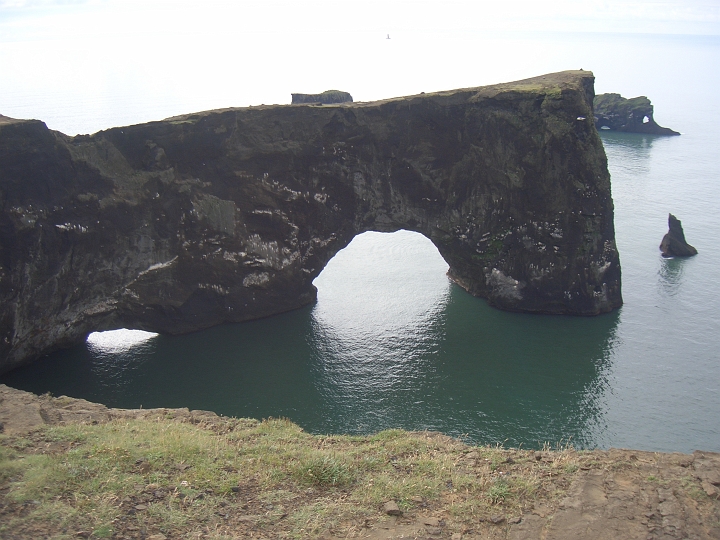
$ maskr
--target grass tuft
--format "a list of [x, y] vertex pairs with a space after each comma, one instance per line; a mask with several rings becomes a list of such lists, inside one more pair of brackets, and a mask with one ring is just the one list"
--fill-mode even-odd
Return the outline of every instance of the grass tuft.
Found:
[[511, 495], [511, 491], [508, 482], [504, 479], [501, 478], [496, 480], [490, 487], [487, 492], [487, 496], [491, 502], [491, 503], [496, 504], [500, 503], [506, 500]]
[[305, 484], [320, 487], [345, 487], [351, 485], [355, 479], [354, 475], [349, 466], [335, 457], [326, 455], [324, 456], [315, 456], [298, 464], [297, 468], [294, 472], [294, 476], [301, 482]]

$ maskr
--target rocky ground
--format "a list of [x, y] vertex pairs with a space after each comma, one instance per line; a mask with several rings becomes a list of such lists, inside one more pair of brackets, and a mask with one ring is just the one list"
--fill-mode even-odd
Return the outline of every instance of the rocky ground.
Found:
[[[455, 474], [469, 478], [534, 476], [538, 489], [515, 505], [462, 506], [466, 496], [461, 488], [449, 486], [437, 497], [412, 496], [398, 505], [391, 498], [360, 519], [349, 505], [352, 498], [347, 490], [300, 489], [289, 484], [275, 493], [285, 493], [281, 502], [271, 502], [260, 486], [247, 482], [230, 490], [230, 497], [219, 498], [213, 516], [213, 528], [198, 528], [183, 520], [164, 527], [154, 518], [138, 519], [152, 504], [177, 498], [176, 508], [191, 508], [192, 500], [178, 498], [178, 492], [155, 484], [137, 485], [135, 493], [112, 502], [118, 509], [111, 530], [76, 530], [36, 520], [22, 520], [39, 501], [20, 502], [10, 496], [12, 476], [0, 481], [0, 536], [9, 539], [92, 537], [133, 538], [156, 540], [175, 538], [281, 538], [287, 537], [392, 539], [397, 538], [506, 539], [638, 539], [647, 540], [720, 538], [720, 453], [696, 451], [692, 454], [658, 453], [624, 450], [577, 452], [571, 449], [556, 451], [497, 450], [504, 460], [490, 463], [483, 451], [437, 434], [419, 434], [427, 440], [437, 439], [442, 459], [451, 456]], [[237, 427], [239, 420], [220, 417], [213, 413], [183, 409], [121, 410], [65, 397], [38, 396], [0, 385], [0, 448], [21, 448], [22, 456], [68, 453], [76, 443], [48, 440], [43, 431], [48, 426], [79, 423], [100, 425], [111, 421], [156, 418], [160, 422], [190, 423], [219, 433]], [[323, 515], [323, 504], [341, 508], [344, 503], [349, 519], [300, 529], [291, 527], [288, 516], [295, 516], [300, 507], [314, 508], [318, 515]], [[133, 465], [139, 473], [150, 466], [141, 459]], [[193, 497], [213, 499], [212, 489]], [[315, 438], [313, 444], [322, 446], [332, 439]]]

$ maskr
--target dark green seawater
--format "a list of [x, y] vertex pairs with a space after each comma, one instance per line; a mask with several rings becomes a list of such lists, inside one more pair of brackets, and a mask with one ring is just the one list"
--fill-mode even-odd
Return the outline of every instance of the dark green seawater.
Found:
[[[612, 446], [664, 451], [720, 450], [720, 107], [716, 96], [720, 83], [720, 41], [717, 37], [577, 35], [493, 39], [494, 47], [471, 35], [445, 36], [449, 44], [416, 42], [404, 52], [463, 44], [459, 50], [493, 50], [493, 55], [477, 57], [477, 77], [470, 82], [452, 77], [469, 70], [463, 55], [447, 54], [435, 67], [432, 77], [443, 75], [442, 84], [431, 77], [414, 91], [483, 84], [582, 66], [595, 70], [598, 92], [616, 91], [628, 96], [647, 94], [655, 104], [657, 121], [682, 132], [682, 136], [665, 138], [602, 132], [612, 178], [617, 241], [622, 262], [624, 307], [610, 314], [589, 318], [525, 315], [498, 311], [449, 282], [444, 273], [448, 267], [428, 240], [410, 232], [362, 234], [332, 260], [316, 282], [320, 293], [316, 305], [267, 319], [175, 337], [123, 333], [92, 335], [86, 344], [55, 354], [1, 377], [0, 382], [22, 389], [81, 397], [116, 407], [186, 407], [259, 418], [285, 416], [314, 433], [367, 433], [393, 427], [437, 430], [476, 442], [531, 447], [565, 442], [587, 448]], [[701, 252], [692, 259], [662, 259], [658, 249], [670, 211], [682, 220], [688, 241]], [[11, 85], [0, 81], [2, 113], [20, 117], [52, 115], [14, 110], [2, 100], [27, 98], [22, 84]], [[80, 113], [84, 104], [58, 101], [55, 121], [77, 126], [93, 124]], [[11, 62], [26, 49], [0, 43], [0, 61]], [[119, 124], [134, 105], [123, 101]], [[426, 72], [408, 70], [403, 81]], [[389, 53], [388, 66], [400, 66]], [[388, 77], [390, 87], [401, 80]], [[56, 99], [49, 93], [38, 101]], [[109, 89], [102, 99], [114, 99]], [[391, 42], [403, 46], [399, 36]]]

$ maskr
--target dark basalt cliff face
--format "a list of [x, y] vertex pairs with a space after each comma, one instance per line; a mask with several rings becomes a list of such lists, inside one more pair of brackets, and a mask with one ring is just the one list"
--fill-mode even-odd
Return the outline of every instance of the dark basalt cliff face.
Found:
[[614, 93], [595, 95], [594, 102], [594, 116], [597, 129], [607, 129], [624, 132], [639, 133], [658, 135], [679, 135], [681, 134], [669, 128], [662, 127], [656, 123], [653, 116], [654, 108], [649, 99], [643, 96], [628, 99]]
[[621, 306], [620, 267], [614, 238], [612, 198], [605, 154], [592, 120], [593, 76], [581, 71], [554, 74], [514, 83], [363, 103], [319, 107], [303, 105], [268, 106], [212, 111], [74, 137], [47, 129], [41, 121], [0, 118], [0, 371], [82, 340], [91, 331], [125, 327], [173, 334], [272, 315], [310, 303], [317, 297], [312, 281], [334, 255], [362, 231], [415, 230], [430, 238], [450, 266], [450, 276], [468, 291], [503, 309], [542, 313], [593, 315]]

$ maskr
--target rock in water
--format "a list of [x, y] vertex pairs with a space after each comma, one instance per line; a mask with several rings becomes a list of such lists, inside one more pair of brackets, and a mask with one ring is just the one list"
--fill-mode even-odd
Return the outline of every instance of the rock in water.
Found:
[[307, 94], [295, 93], [291, 94], [292, 98], [292, 104], [302, 104], [306, 103], [315, 104], [331, 104], [353, 102], [352, 96], [346, 92], [335, 90], [328, 90], [320, 94]]
[[42, 121], [0, 118], [0, 372], [62, 347], [82, 342], [91, 331], [130, 328], [173, 334], [185, 333], [227, 322], [239, 322], [285, 312], [314, 302], [317, 292], [312, 283], [332, 257], [361, 232], [407, 229], [422, 233], [434, 243], [450, 267], [449, 276], [469, 292], [504, 310], [594, 316], [622, 305], [619, 260], [615, 242], [610, 178], [602, 142], [591, 120], [594, 76], [588, 71], [554, 73], [518, 82], [329, 107], [278, 105], [209, 111], [73, 137], [48, 129]]
[[677, 131], [657, 125], [653, 117], [653, 106], [648, 98], [644, 96], [627, 99], [616, 93], [608, 93], [595, 96], [593, 104], [595, 123], [598, 130], [607, 129], [624, 132], [641, 133], [659, 135], [681, 135]]
[[668, 223], [669, 227], [669, 231], [663, 238], [660, 247], [663, 257], [683, 257], [692, 256], [698, 254], [697, 249], [687, 243], [685, 239], [684, 232], [682, 228], [681, 221], [671, 214], [669, 214]]

